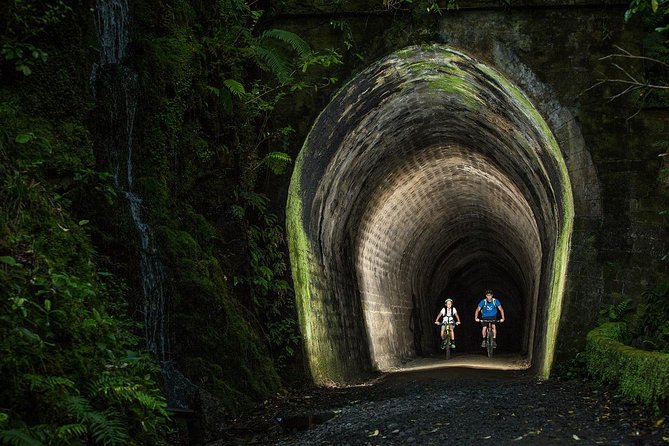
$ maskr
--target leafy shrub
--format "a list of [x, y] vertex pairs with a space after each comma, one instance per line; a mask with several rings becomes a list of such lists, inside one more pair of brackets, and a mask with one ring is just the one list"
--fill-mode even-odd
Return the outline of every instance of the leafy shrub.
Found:
[[[669, 294], [669, 283], [663, 282], [653, 288], [649, 288], [634, 300], [615, 293], [612, 296], [613, 302], [602, 306], [600, 313], [600, 324], [608, 322], [626, 322], [628, 329], [628, 334], [625, 341], [628, 345], [647, 351], [659, 351], [669, 353], [669, 309], [666, 304]], [[635, 300], [640, 303], [635, 304]]]
[[[20, 115], [20, 108], [2, 103], [0, 108], [6, 127], [0, 138], [0, 200], [3, 204], [0, 214], [0, 402], [0, 444], [88, 444], [163, 444], [169, 422], [165, 401], [158, 386], [156, 366], [140, 347], [139, 326], [128, 318], [125, 300], [126, 286], [112, 275], [96, 268], [98, 261], [86, 231], [88, 220], [74, 220], [68, 210], [69, 202], [42, 178], [43, 169], [31, 166], [47, 166], [54, 161], [50, 151], [26, 151], [25, 146], [38, 142], [21, 134], [40, 134], [46, 142], [55, 138], [47, 126], [26, 131], [17, 130], [28, 122]], [[104, 188], [105, 174], [89, 174], [84, 182], [93, 189]], [[80, 168], [81, 160], [73, 156], [69, 170], [73, 172]], [[74, 188], [79, 180], [73, 179]]]

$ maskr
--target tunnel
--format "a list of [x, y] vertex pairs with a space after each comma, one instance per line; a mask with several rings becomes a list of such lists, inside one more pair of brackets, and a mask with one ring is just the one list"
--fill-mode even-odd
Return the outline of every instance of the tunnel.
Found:
[[316, 382], [353, 380], [372, 370], [388, 370], [422, 353], [437, 353], [438, 330], [433, 322], [446, 297], [452, 298], [463, 322], [458, 329], [458, 351], [480, 351], [480, 326], [474, 323], [474, 310], [487, 289], [492, 289], [508, 318], [499, 328], [498, 349], [525, 359], [540, 376], [549, 374], [560, 317], [574, 212], [570, 179], [561, 150], [548, 124], [523, 92], [497, 69], [458, 49], [440, 45], [408, 47], [372, 64], [346, 84], [317, 118], [295, 163], [287, 207], [287, 228], [297, 307], [310, 370]]

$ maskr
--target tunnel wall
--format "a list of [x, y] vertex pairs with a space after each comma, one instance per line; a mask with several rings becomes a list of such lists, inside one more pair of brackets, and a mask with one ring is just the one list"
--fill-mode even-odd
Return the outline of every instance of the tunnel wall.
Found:
[[[658, 204], [666, 200], [657, 181], [659, 170], [663, 165], [653, 142], [668, 137], [669, 123], [665, 109], [639, 108], [624, 97], [611, 102], [605, 99], [616, 91], [609, 85], [591, 88], [601, 77], [614, 77], [616, 73], [609, 63], [600, 59], [613, 52], [616, 44], [635, 53], [642, 53], [642, 31], [632, 23], [625, 26], [622, 19], [627, 2], [579, 1], [575, 2], [539, 1], [531, 5], [520, 2], [511, 8], [501, 7], [495, 2], [478, 1], [462, 4], [460, 10], [430, 16], [380, 9], [378, 1], [352, 3], [342, 7], [329, 2], [297, 2], [272, 20], [271, 25], [296, 31], [317, 47], [338, 47], [347, 57], [339, 77], [346, 79], [375, 60], [413, 43], [438, 42], [456, 46], [499, 70], [525, 93], [550, 127], [563, 153], [572, 183], [575, 213], [563, 311], [557, 315], [548, 309], [543, 310], [553, 318], [562, 317], [557, 346], [557, 358], [568, 359], [583, 347], [586, 331], [596, 323], [599, 306], [617, 294], [633, 296], [667, 273], [667, 266], [658, 259], [667, 251], [666, 223], [658, 214]], [[323, 92], [318, 96], [304, 98], [282, 112], [285, 120], [295, 123], [297, 141], [306, 137], [318, 115], [329, 101], [329, 93]], [[354, 47], [346, 53], [341, 44], [344, 34], [331, 22], [346, 23], [346, 38]], [[420, 307], [427, 322], [435, 315], [428, 308]], [[365, 332], [363, 321], [359, 321], [361, 332]], [[366, 354], [361, 354], [361, 361], [369, 360]], [[277, 188], [279, 200], [283, 188]]]
[[[424, 275], [436, 256], [449, 252], [465, 238], [475, 236], [474, 252], [507, 258], [503, 263], [517, 263], [516, 276], [527, 290], [524, 346], [531, 359], [534, 355], [540, 373], [545, 373], [552, 360], [556, 321], [547, 314], [559, 314], [573, 212], [571, 190], [564, 160], [549, 127], [521, 91], [496, 71], [458, 51], [441, 46], [408, 47], [372, 65], [345, 86], [319, 117], [303, 148], [293, 178], [288, 207], [289, 237], [306, 241], [301, 247], [290, 245], [301, 317], [313, 374], [341, 380], [370, 368], [388, 369], [414, 354], [408, 324], [412, 278]], [[428, 300], [422, 299], [420, 308], [430, 307]], [[491, 251], [485, 250], [485, 244], [497, 246]]]

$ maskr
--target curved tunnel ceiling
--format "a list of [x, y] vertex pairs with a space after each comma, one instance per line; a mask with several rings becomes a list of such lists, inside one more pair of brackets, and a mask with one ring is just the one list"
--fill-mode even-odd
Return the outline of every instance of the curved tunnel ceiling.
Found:
[[[416, 342], [408, 320], [413, 307], [411, 295], [418, 296], [416, 307], [425, 326], [431, 323], [445, 292], [454, 293], [461, 312], [472, 312], [485, 287], [499, 290], [510, 320], [508, 332], [516, 339], [515, 350], [549, 365], [552, 324], [545, 309], [560, 310], [562, 268], [566, 261], [572, 213], [570, 184], [559, 149], [547, 125], [521, 92], [497, 72], [462, 53], [445, 47], [410, 47], [372, 65], [343, 88], [317, 120], [300, 155], [292, 180], [288, 209], [290, 248], [300, 316], [313, 375], [345, 379], [369, 368], [387, 369], [416, 354]], [[428, 352], [432, 343], [427, 335], [419, 341]]]

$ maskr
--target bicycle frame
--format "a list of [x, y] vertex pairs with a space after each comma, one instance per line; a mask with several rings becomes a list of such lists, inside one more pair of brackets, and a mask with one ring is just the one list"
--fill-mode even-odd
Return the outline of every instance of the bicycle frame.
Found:
[[[451, 331], [452, 329], [451, 324], [445, 324], [445, 330], [444, 335], [445, 335], [441, 343], [441, 347], [446, 353], [446, 359], [450, 359], [451, 353], [451, 342], [452, 338], [451, 335]], [[440, 329], [441, 331], [441, 327], [440, 325]]]
[[500, 320], [480, 320], [482, 325], [487, 325], [486, 342], [487, 357], [492, 358], [494, 353], [493, 340], [494, 342], [493, 324], [500, 323]]

